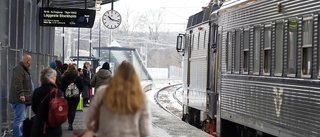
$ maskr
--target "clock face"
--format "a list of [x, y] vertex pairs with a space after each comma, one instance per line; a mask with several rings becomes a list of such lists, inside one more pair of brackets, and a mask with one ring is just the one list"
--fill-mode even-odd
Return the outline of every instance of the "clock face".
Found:
[[118, 27], [121, 23], [121, 15], [119, 14], [120, 13], [114, 10], [109, 10], [107, 11], [106, 11], [102, 17], [102, 21], [105, 26], [110, 29], [114, 29]]

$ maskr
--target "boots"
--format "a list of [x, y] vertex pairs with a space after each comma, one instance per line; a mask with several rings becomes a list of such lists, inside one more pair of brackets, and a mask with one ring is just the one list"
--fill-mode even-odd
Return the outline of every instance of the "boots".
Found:
[[73, 128], [72, 124], [69, 124], [68, 129], [69, 130], [73, 130]]

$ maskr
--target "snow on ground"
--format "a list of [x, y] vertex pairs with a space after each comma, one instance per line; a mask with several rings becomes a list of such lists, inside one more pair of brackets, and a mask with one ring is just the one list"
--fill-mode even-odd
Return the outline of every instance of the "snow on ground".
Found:
[[[182, 107], [174, 98], [172, 93], [174, 93], [171, 91], [161, 91], [159, 95], [159, 100], [163, 106], [167, 108], [170, 111], [179, 117], [181, 117]], [[151, 90], [146, 92], [147, 98], [152, 102], [156, 104], [154, 97], [155, 93], [162, 88], [170, 85], [177, 84], [183, 82], [180, 80], [155, 80], [153, 81], [154, 85], [154, 88]], [[182, 100], [182, 96], [180, 91], [178, 91], [176, 96], [181, 102]]]
[[[175, 84], [182, 83], [182, 80], [172, 80], [167, 79], [163, 80], [153, 80], [154, 86], [155, 87], [151, 90], [146, 92], [147, 97], [151, 102], [156, 103], [154, 99], [154, 96], [157, 91], [162, 88], [170, 85]], [[182, 101], [182, 100], [182, 96], [177, 93], [177, 98], [180, 99], [181, 99], [180, 101]], [[170, 98], [170, 100], [174, 100], [174, 98], [170, 95], [173, 98]], [[179, 98], [178, 97], [179, 96]]]
[[[173, 94], [171, 95], [169, 95], [169, 97], [171, 104], [170, 105], [175, 108], [181, 111], [182, 111], [182, 106], [177, 102], [173, 96]], [[181, 100], [180, 99], [180, 101], [181, 101]]]
[[154, 96], [157, 91], [162, 88], [166, 86], [169, 86], [169, 84], [174, 83], [175, 83], [174, 81], [172, 82], [168, 80], [154, 80], [153, 82], [154, 84], [154, 88], [151, 90], [146, 92], [147, 97], [151, 102], [156, 103], [154, 99]]

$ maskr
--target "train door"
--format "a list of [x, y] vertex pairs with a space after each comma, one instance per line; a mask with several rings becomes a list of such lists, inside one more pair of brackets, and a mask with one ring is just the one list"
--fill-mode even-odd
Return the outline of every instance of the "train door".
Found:
[[188, 97], [189, 93], [188, 89], [190, 82], [190, 68], [191, 46], [191, 42], [192, 30], [188, 30], [186, 34], [179, 34], [177, 37], [177, 42], [176, 49], [183, 57], [182, 61], [183, 69], [183, 98], [182, 103], [183, 101], [183, 107], [182, 120], [188, 122], [188, 118], [187, 120], [188, 114], [188, 104], [189, 102]]
[[207, 132], [214, 136], [217, 136], [217, 112], [218, 94], [217, 90], [218, 82], [218, 71], [219, 67], [218, 48], [218, 41], [219, 37], [218, 30], [218, 26], [216, 21], [214, 17], [211, 17], [215, 15], [211, 15], [210, 27], [210, 31], [209, 35], [210, 39], [209, 40], [210, 49], [208, 55], [209, 55], [208, 64], [209, 69], [208, 70], [208, 75], [207, 86], [208, 84], [207, 93], [207, 114], [208, 112], [207, 121]]

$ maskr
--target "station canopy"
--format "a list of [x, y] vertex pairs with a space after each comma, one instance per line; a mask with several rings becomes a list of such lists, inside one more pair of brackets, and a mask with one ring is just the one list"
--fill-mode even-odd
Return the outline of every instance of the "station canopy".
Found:
[[[61, 8], [77, 8], [84, 9], [85, 7], [85, 0], [50, 0], [50, 7]], [[86, 5], [88, 9], [90, 8], [94, 8], [95, 6], [96, 0], [86, 0]], [[112, 0], [102, 0], [101, 6], [102, 5], [107, 4], [112, 2]], [[113, 2], [119, 1], [117, 0], [113, 0]]]

